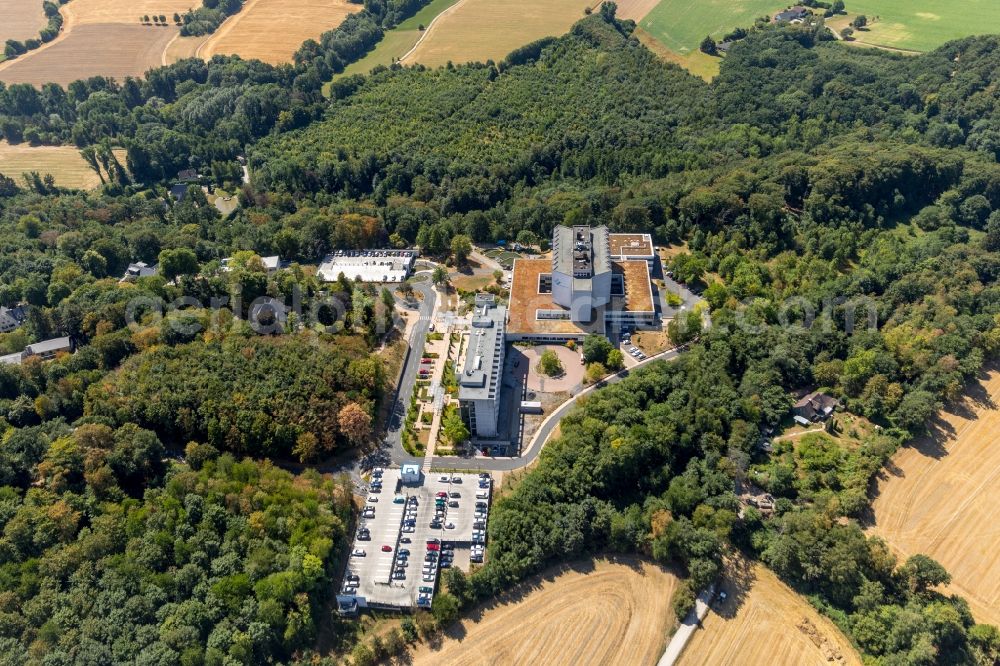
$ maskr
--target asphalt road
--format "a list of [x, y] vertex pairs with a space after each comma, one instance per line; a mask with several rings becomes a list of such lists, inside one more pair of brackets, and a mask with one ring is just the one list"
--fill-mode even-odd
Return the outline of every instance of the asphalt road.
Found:
[[429, 327], [432, 319], [437, 293], [429, 279], [413, 283], [414, 290], [420, 292], [423, 296], [418, 310], [419, 317], [412, 330], [408, 342], [408, 351], [404, 361], [404, 366], [393, 400], [393, 408], [388, 420], [384, 446], [388, 451], [393, 462], [397, 464], [412, 462], [421, 464], [423, 460], [407, 453], [403, 447], [401, 440], [406, 414], [414, 387]]
[[675, 348], [653, 356], [649, 357], [631, 368], [622, 371], [584, 389], [563, 403], [548, 415], [534, 435], [526, 450], [521, 456], [514, 458], [502, 458], [482, 457], [466, 458], [456, 457], [436, 458], [436, 467], [446, 469], [454, 469], [474, 471], [510, 471], [524, 467], [536, 459], [555, 428], [574, 406], [579, 398], [607, 385], [619, 382], [635, 369], [658, 360], [672, 361], [682, 353]]

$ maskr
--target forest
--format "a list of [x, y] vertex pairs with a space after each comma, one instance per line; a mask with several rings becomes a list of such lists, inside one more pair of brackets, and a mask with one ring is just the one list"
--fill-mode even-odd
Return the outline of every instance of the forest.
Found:
[[[673, 603], [683, 613], [735, 548], [762, 561], [833, 620], [873, 664], [992, 664], [1000, 657], [1000, 633], [975, 621], [963, 600], [937, 591], [949, 574], [927, 556], [898, 560], [864, 530], [871, 477], [1000, 351], [1000, 111], [994, 90], [1000, 61], [997, 36], [967, 38], [916, 58], [841, 46], [814, 28], [760, 26], [731, 49], [711, 85], [654, 58], [608, 4], [564, 35], [518, 49], [503, 61], [429, 69], [393, 67], [335, 81], [324, 98], [322, 85], [420, 3], [370, 3], [336, 30], [302, 46], [293, 65], [278, 67], [230, 58], [180, 62], [136, 80], [0, 88], [0, 133], [10, 142], [75, 143], [113, 175], [98, 192], [61, 191], [39, 174], [0, 176], [0, 305], [28, 304], [28, 321], [0, 338], [4, 354], [57, 334], [73, 336], [77, 351], [52, 361], [0, 366], [0, 650], [12, 664], [54, 661], [212, 664], [311, 661], [350, 519], [349, 488], [310, 472], [293, 476], [261, 459], [313, 461], [369, 442], [387, 378], [376, 351], [392, 296], [346, 280], [323, 286], [312, 268], [331, 249], [417, 244], [426, 255], [444, 256], [457, 234], [482, 242], [514, 239], [524, 230], [545, 238], [556, 224], [607, 223], [613, 230], [650, 232], [659, 244], [684, 245], [669, 266], [709, 301], [713, 325], [680, 361], [652, 365], [591, 396], [566, 417], [538, 463], [492, 512], [487, 564], [436, 598], [435, 622], [556, 562], [600, 552], [637, 552], [678, 568], [686, 577]], [[880, 428], [849, 451], [815, 438], [796, 451], [762, 452], [757, 442], [789, 412], [792, 391], [820, 386]], [[318, 311], [306, 327], [294, 319], [261, 337], [247, 324], [244, 304], [297, 291], [311, 297], [332, 293], [344, 304], [340, 320]], [[241, 208], [223, 218], [195, 186], [179, 201], [165, 191], [176, 171], [196, 167], [213, 186], [237, 188]], [[773, 516], [739, 507], [734, 488], [751, 477], [777, 499]], [[160, 262], [162, 274], [120, 284], [125, 266], [135, 261]], [[269, 275], [257, 259], [273, 253], [292, 263]], [[238, 184], [238, 155], [248, 159], [252, 183]], [[111, 146], [125, 146], [127, 163], [114, 167]], [[337, 626], [339, 644], [350, 643], [357, 628]], [[151, 305], [137, 315], [128, 307], [138, 299]], [[179, 298], [199, 304], [171, 310]], [[207, 306], [226, 298], [221, 315]]]

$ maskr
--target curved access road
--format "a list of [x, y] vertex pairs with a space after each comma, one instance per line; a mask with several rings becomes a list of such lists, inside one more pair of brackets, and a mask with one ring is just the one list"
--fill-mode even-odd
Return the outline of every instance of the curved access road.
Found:
[[[435, 459], [436, 466], [447, 469], [486, 471], [512, 471], [531, 464], [538, 456], [556, 427], [576, 404], [577, 400], [607, 385], [619, 382], [636, 369], [659, 360], [670, 361], [675, 360], [682, 353], [679, 348], [674, 348], [646, 358], [630, 368], [618, 372], [582, 390], [571, 397], [554, 410], [545, 418], [521, 456], [515, 458], [505, 457], [477, 457], [469, 458], [448, 456]], [[399, 462], [393, 455], [394, 462]]]

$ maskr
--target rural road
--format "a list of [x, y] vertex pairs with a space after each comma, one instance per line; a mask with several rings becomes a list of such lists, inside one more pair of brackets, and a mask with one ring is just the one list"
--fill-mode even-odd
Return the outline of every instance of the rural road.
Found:
[[672, 637], [659, 661], [657, 666], [674, 666], [687, 644], [709, 612], [710, 605], [715, 593], [715, 587], [713, 583], [696, 598], [695, 608], [691, 610]]

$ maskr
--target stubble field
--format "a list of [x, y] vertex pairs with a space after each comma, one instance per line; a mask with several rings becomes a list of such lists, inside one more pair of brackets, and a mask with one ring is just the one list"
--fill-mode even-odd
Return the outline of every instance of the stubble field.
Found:
[[[37, 38], [40, 29], [44, 27], [47, 23], [42, 7], [42, 3], [31, 0], [0, 0], [0, 45], [10, 39], [21, 41], [31, 38]], [[0, 58], [4, 57], [0, 51]]]
[[473, 61], [501, 60], [512, 50], [543, 37], [563, 35], [577, 21], [583, 18], [585, 8], [594, 4], [587, 0], [548, 0], [544, 2], [525, 0], [460, 0], [445, 12], [428, 28], [424, 37], [412, 52], [401, 61], [405, 64], [443, 65], [450, 61], [457, 64]]
[[634, 559], [614, 561], [598, 560], [578, 568], [564, 567], [529, 581], [514, 593], [524, 592], [517, 600], [498, 603], [477, 611], [446, 636], [436, 650], [424, 645], [412, 655], [413, 666], [448, 664], [478, 665], [543, 664], [550, 666], [605, 666], [609, 664], [656, 664], [665, 646], [668, 632], [675, 622], [669, 602], [676, 582], [675, 575], [656, 565]]
[[[11, 145], [4, 141], [0, 141], [0, 172], [16, 181], [23, 186], [22, 173], [36, 171], [42, 176], [48, 173], [52, 174], [58, 186], [81, 189], [89, 189], [100, 185], [100, 179], [81, 156], [77, 148], [70, 146], [30, 146], [26, 143]], [[124, 165], [125, 158], [124, 151], [115, 151], [119, 160]]]
[[227, 55], [236, 54], [245, 59], [258, 59], [273, 64], [290, 62], [294, 53], [306, 39], [318, 39], [323, 33], [336, 27], [350, 14], [361, 10], [362, 5], [350, 3], [345, 0], [250, 0], [239, 13], [230, 18], [198, 48], [197, 55], [207, 60], [217, 54]]
[[49, 46], [0, 66], [0, 80], [9, 83], [29, 83], [37, 85], [53, 82], [65, 85], [75, 80], [95, 76], [107, 76], [121, 80], [128, 76], [139, 76], [151, 68], [160, 66], [164, 48], [178, 32], [177, 27], [150, 28], [144, 27], [137, 24], [93, 23], [75, 26], [64, 38], [52, 42]]
[[935, 434], [918, 440], [894, 456], [878, 487], [878, 495], [874, 503], [874, 524], [871, 531], [885, 539], [901, 558], [918, 553], [926, 554], [940, 562], [952, 574], [951, 590], [967, 598], [976, 621], [1000, 624], [1000, 528], [995, 519], [996, 508], [1000, 505], [1000, 411], [996, 403], [1000, 395], [1000, 370], [994, 368], [973, 386], [959, 406], [942, 412], [935, 425]]
[[724, 603], [717, 602], [682, 653], [679, 662], [680, 666], [698, 666], [704, 664], [739, 664], [743, 666], [795, 666], [801, 664], [829, 664], [833, 666], [860, 666], [860, 660], [847, 639], [834, 625], [762, 565], [741, 561], [730, 563], [721, 587], [729, 597]]

